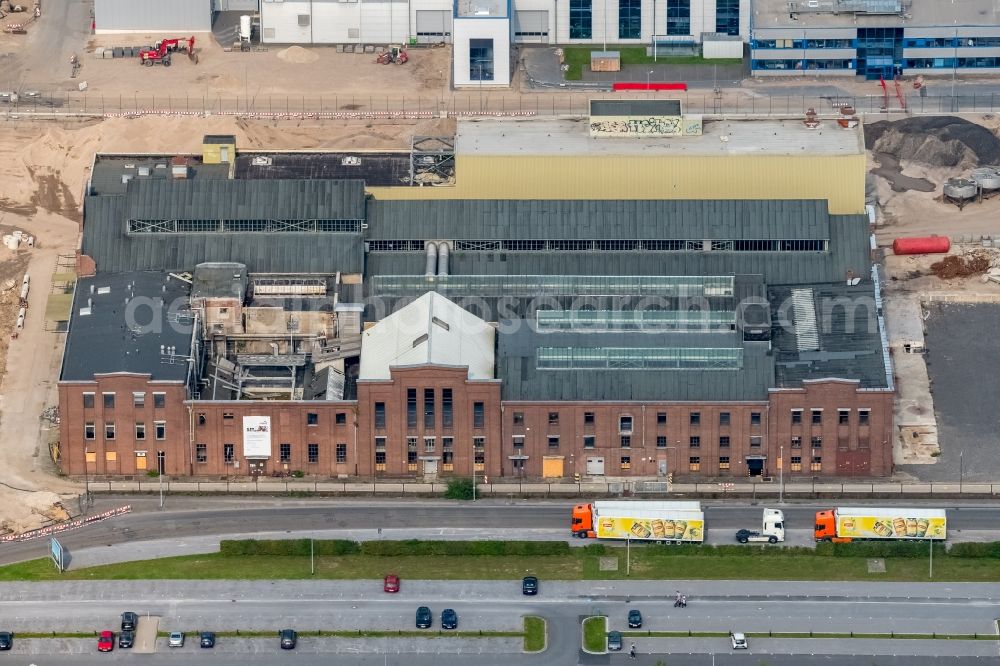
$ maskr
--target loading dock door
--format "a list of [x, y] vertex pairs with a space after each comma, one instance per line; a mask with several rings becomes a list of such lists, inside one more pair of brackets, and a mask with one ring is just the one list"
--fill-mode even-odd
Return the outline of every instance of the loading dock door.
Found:
[[757, 476], [762, 476], [764, 466], [765, 458], [761, 456], [755, 457], [747, 457], [746, 461], [748, 468], [748, 476], [754, 477]]
[[543, 478], [561, 478], [563, 475], [563, 470], [564, 458], [561, 456], [545, 456], [543, 459]]
[[418, 40], [423, 43], [446, 42], [451, 42], [451, 10], [416, 10], [416, 32]]
[[523, 11], [519, 10], [514, 13], [514, 41], [521, 42], [549, 43], [549, 20], [548, 11]]
[[604, 457], [587, 457], [586, 471], [588, 476], [603, 476], [605, 473], [605, 461]]

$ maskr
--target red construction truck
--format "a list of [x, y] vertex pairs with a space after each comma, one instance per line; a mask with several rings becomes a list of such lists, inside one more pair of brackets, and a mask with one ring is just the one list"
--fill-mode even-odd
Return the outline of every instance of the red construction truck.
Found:
[[853, 540], [946, 540], [947, 528], [946, 510], [940, 509], [893, 507], [881, 508], [861, 508], [840, 507], [816, 512], [814, 534], [815, 541], [849, 542]]

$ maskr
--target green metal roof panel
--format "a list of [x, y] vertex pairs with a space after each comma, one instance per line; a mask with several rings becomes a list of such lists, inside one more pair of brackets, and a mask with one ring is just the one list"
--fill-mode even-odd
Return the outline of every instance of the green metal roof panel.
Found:
[[709, 239], [727, 240], [805, 239], [828, 240], [830, 236], [827, 202], [822, 200], [718, 200], [630, 201], [514, 200], [370, 200], [368, 206], [368, 239]]

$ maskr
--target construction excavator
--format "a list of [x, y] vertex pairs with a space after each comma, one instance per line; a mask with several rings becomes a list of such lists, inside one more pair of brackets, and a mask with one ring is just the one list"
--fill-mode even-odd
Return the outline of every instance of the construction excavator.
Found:
[[198, 57], [194, 50], [195, 36], [187, 38], [177, 38], [163, 39], [155, 43], [154, 48], [140, 50], [140, 65], [149, 66], [159, 63], [166, 67], [171, 66], [171, 54], [180, 51], [186, 52], [189, 58], [194, 64], [198, 64]]
[[402, 45], [390, 45], [387, 50], [378, 54], [376, 61], [379, 64], [405, 64], [408, 60], [408, 53]]

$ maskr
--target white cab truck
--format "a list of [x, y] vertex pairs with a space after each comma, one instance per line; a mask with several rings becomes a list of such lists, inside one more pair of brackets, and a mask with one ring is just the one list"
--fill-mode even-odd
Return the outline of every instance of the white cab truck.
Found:
[[663, 543], [701, 543], [704, 539], [705, 525], [704, 514], [698, 501], [636, 501], [598, 501], [588, 504], [577, 505], [573, 507], [571, 530], [574, 536], [581, 538], [628, 540]]
[[736, 540], [740, 543], [744, 544], [752, 542], [766, 542], [772, 544], [785, 541], [784, 517], [782, 510], [770, 509], [763, 509], [762, 529], [758, 531], [745, 529], [741, 529], [736, 532]]

